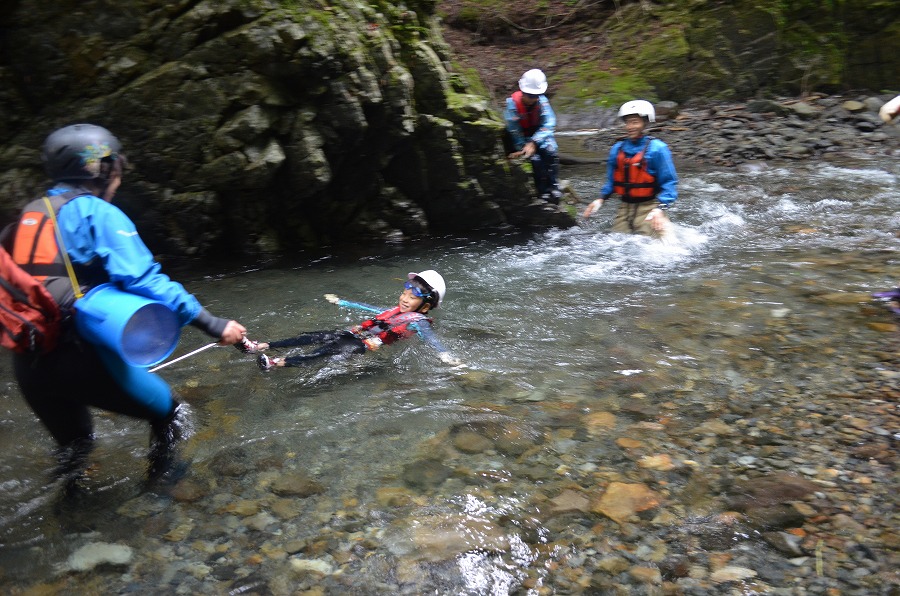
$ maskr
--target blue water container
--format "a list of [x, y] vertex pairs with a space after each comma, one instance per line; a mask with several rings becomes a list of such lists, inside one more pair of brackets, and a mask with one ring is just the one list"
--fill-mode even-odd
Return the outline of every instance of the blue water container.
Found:
[[122, 291], [112, 284], [103, 284], [94, 288], [75, 303], [75, 316], [76, 328], [82, 337], [92, 343], [101, 345], [115, 352], [126, 362], [134, 366], [150, 367], [160, 363], [172, 353], [177, 345], [181, 329], [176, 315], [168, 306], [148, 298]]

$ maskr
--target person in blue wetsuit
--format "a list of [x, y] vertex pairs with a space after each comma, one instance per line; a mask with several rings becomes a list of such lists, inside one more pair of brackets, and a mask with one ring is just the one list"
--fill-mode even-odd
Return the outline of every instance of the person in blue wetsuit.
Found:
[[434, 334], [427, 313], [433, 308], [438, 308], [446, 294], [446, 286], [442, 276], [432, 269], [418, 273], [409, 273], [397, 305], [389, 309], [383, 309], [367, 304], [343, 300], [332, 294], [325, 294], [326, 299], [334, 304], [371, 312], [374, 316], [347, 330], [311, 331], [290, 338], [267, 342], [254, 341], [246, 338], [234, 346], [245, 353], [257, 353], [273, 348], [284, 348], [315, 345], [315, 349], [310, 353], [281, 358], [259, 353], [257, 363], [264, 372], [277, 367], [301, 366], [318, 359], [330, 357], [344, 357], [355, 354], [359, 354], [417, 335], [438, 351], [440, 359], [447, 364], [460, 365], [459, 360], [451, 356]]
[[548, 87], [547, 78], [541, 70], [533, 69], [526, 72], [519, 81], [519, 90], [515, 92], [507, 99], [504, 114], [506, 128], [515, 151], [507, 155], [509, 159], [523, 158], [531, 161], [534, 180], [539, 198], [550, 203], [558, 204], [562, 195], [558, 182], [559, 161], [558, 154], [558, 146], [555, 138], [556, 116], [545, 94]]
[[[192, 324], [226, 346], [240, 341], [247, 330], [238, 322], [213, 316], [180, 284], [167, 277], [140, 238], [132, 221], [110, 202], [121, 184], [125, 160], [119, 140], [104, 128], [90, 124], [76, 124], [56, 130], [45, 140], [42, 157], [49, 175], [55, 184], [46, 194], [54, 203], [59, 232], [82, 291], [103, 283], [115, 283], [119, 289], [164, 303], [174, 311], [181, 325]], [[182, 422], [178, 416], [182, 409], [165, 380], [143, 368], [130, 365], [109, 349], [91, 344], [79, 337], [70, 317], [64, 324], [62, 341], [49, 353], [17, 353], [14, 357], [15, 377], [27, 403], [53, 436], [60, 449], [60, 473], [76, 479], [95, 440], [89, 406], [149, 421], [151, 426], [150, 477], [158, 477], [169, 469]], [[15, 232], [5, 240], [18, 264], [28, 271], [48, 275], [44, 283], [64, 312], [70, 312], [75, 299], [74, 287], [59, 256], [54, 264], [36, 265], [24, 226], [29, 224], [23, 216]]]
[[623, 121], [627, 137], [613, 144], [608, 157], [606, 181], [601, 190], [601, 198], [592, 201], [582, 213], [586, 219], [615, 193], [622, 199], [612, 227], [613, 232], [630, 233], [660, 237], [672, 226], [666, 212], [678, 197], [678, 179], [668, 145], [661, 140], [644, 134], [646, 127], [655, 120], [655, 111], [651, 103], [644, 100], [633, 100], [622, 105], [617, 116]]

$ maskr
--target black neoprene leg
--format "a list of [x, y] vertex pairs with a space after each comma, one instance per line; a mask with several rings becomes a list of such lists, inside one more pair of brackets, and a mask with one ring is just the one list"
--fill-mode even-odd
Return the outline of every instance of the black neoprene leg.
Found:
[[347, 332], [339, 330], [337, 331], [318, 331], [306, 332], [295, 337], [268, 342], [270, 347], [280, 348], [283, 347], [295, 347], [309, 345], [317, 343], [325, 343], [334, 341]]
[[326, 357], [341, 356], [345, 356], [353, 354], [360, 354], [366, 352], [366, 346], [359, 338], [348, 332], [341, 332], [337, 334], [320, 348], [312, 353], [304, 355], [290, 356], [285, 358], [285, 366], [301, 366], [313, 360]]
[[160, 416], [134, 399], [115, 382], [91, 346], [81, 343], [67, 342], [59, 345], [52, 353], [38, 356], [18, 353], [14, 359], [15, 374], [21, 391], [26, 401], [60, 446], [65, 447], [91, 440], [93, 436], [92, 423], [88, 405], [121, 414], [152, 421]]

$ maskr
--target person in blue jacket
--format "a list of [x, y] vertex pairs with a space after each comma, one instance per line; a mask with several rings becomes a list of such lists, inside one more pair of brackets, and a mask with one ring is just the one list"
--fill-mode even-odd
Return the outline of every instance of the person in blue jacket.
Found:
[[[240, 341], [247, 330], [238, 322], [213, 316], [180, 284], [166, 276], [141, 239], [132, 221], [110, 202], [121, 184], [125, 160], [119, 140], [105, 128], [90, 124], [76, 124], [58, 129], [47, 137], [41, 152], [45, 167], [54, 184], [45, 195], [60, 203], [56, 215], [59, 232], [82, 290], [109, 282], [117, 285], [119, 289], [164, 303], [174, 311], [181, 325], [191, 324], [227, 346]], [[165, 380], [141, 367], [131, 366], [110, 350], [79, 338], [71, 319], [64, 324], [63, 337], [58, 346], [49, 353], [16, 353], [13, 359], [16, 378], [25, 400], [59, 445], [60, 474], [76, 481], [95, 440], [89, 406], [149, 421], [152, 428], [149, 473], [152, 479], [165, 473], [173, 461], [175, 444], [180, 437], [182, 409]], [[75, 301], [73, 286], [64, 270], [51, 271], [44, 283], [65, 313]], [[10, 246], [20, 249], [10, 252], [24, 254], [13, 236]], [[28, 271], [28, 262], [18, 263]]]
[[633, 100], [622, 105], [617, 115], [624, 123], [626, 137], [613, 145], [608, 156], [606, 181], [601, 190], [601, 198], [592, 201], [582, 213], [586, 219], [614, 194], [620, 195], [621, 201], [611, 231], [661, 237], [670, 229], [671, 223], [666, 212], [678, 197], [677, 185], [678, 179], [668, 145], [660, 139], [645, 134], [646, 127], [655, 120], [655, 110], [650, 102], [643, 100]]
[[284, 348], [306, 346], [317, 346], [310, 353], [283, 357], [273, 357], [260, 353], [257, 363], [264, 372], [277, 367], [301, 366], [318, 359], [332, 357], [344, 357], [354, 354], [360, 354], [417, 335], [437, 351], [442, 362], [458, 366], [461, 362], [452, 356], [434, 334], [427, 312], [438, 307], [446, 296], [446, 286], [442, 276], [432, 269], [416, 273], [409, 273], [396, 306], [386, 309], [362, 303], [343, 300], [332, 294], [326, 294], [325, 298], [330, 302], [337, 305], [371, 312], [374, 316], [349, 329], [305, 332], [295, 337], [268, 342], [254, 341], [246, 338], [235, 346], [244, 353], [263, 352], [271, 348]]
[[539, 198], [550, 203], [558, 204], [562, 195], [558, 182], [559, 161], [558, 154], [558, 146], [555, 138], [556, 116], [545, 94], [548, 87], [547, 78], [540, 69], [531, 69], [524, 74], [519, 81], [519, 90], [515, 92], [507, 99], [504, 114], [506, 128], [515, 150], [508, 155], [509, 159], [529, 159], [532, 165], [533, 177]]

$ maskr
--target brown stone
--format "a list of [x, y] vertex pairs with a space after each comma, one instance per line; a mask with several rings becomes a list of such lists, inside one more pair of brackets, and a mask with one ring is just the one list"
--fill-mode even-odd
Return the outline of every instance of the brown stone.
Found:
[[745, 511], [749, 508], [769, 507], [796, 500], [800, 500], [819, 489], [819, 485], [802, 477], [785, 472], [778, 472], [773, 474], [742, 481], [735, 483], [728, 501], [730, 507], [738, 511]]
[[619, 523], [623, 523], [635, 513], [655, 508], [660, 504], [660, 496], [643, 484], [632, 484], [613, 482], [596, 503], [591, 507], [593, 512], [602, 514]]
[[640, 441], [635, 439], [624, 437], [616, 439], [616, 444], [625, 449], [634, 449], [643, 446], [643, 443]]
[[493, 442], [489, 439], [475, 432], [467, 430], [463, 430], [456, 435], [453, 440], [453, 444], [455, 448], [462, 452], [471, 454], [484, 452], [493, 449]]
[[559, 495], [551, 500], [553, 513], [586, 512], [590, 511], [590, 501], [588, 497], [582, 493], [571, 489], [566, 489]]
[[657, 585], [661, 583], [662, 579], [660, 570], [656, 568], [636, 566], [629, 569], [629, 574], [638, 582]]
[[180, 482], [172, 489], [170, 493], [174, 500], [181, 502], [193, 502], [205, 496], [209, 492], [206, 486], [192, 480], [188, 479]]
[[834, 293], [823, 294], [815, 297], [812, 299], [817, 302], [823, 302], [829, 304], [847, 305], [867, 302], [871, 299], [871, 295], [868, 293], [856, 292], [858, 293], [846, 292], [838, 292]]
[[676, 466], [672, 461], [671, 457], [667, 454], [659, 454], [655, 455], [642, 457], [638, 462], [638, 466], [642, 468], [655, 470], [666, 471], [673, 470]]
[[277, 494], [283, 496], [297, 496], [303, 498], [324, 492], [325, 487], [302, 472], [292, 472], [280, 476], [272, 483], [272, 490]]
[[609, 412], [594, 412], [583, 417], [589, 434], [593, 436], [601, 435], [606, 431], [614, 428], [616, 424], [616, 416]]
[[723, 583], [743, 580], [755, 577], [757, 575], [756, 571], [746, 568], [734, 566], [727, 566], [713, 572], [710, 576], [710, 580], [715, 583]]
[[412, 500], [412, 494], [406, 489], [402, 487], [381, 487], [376, 490], [376, 500], [381, 507], [395, 507], [408, 505]]

